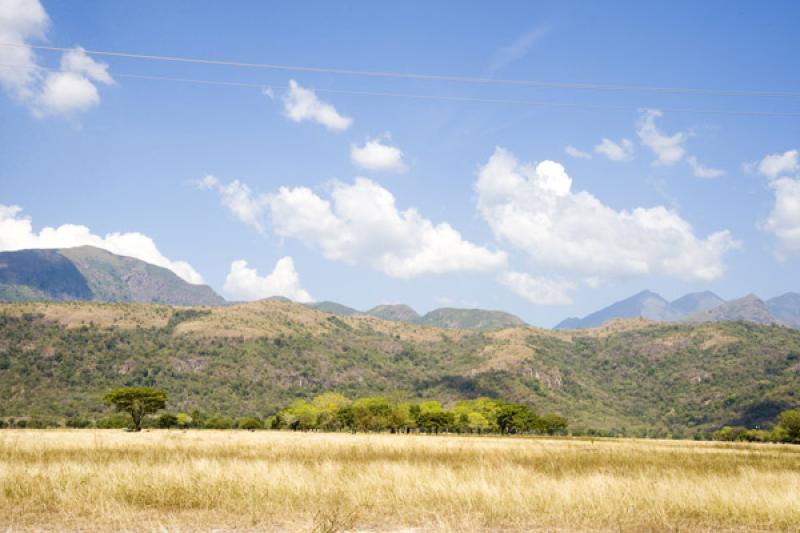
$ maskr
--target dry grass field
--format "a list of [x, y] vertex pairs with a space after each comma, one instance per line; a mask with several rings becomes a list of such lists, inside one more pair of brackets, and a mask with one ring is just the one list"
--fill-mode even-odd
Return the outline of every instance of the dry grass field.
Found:
[[264, 530], [291, 531], [694, 531], [800, 531], [800, 446], [700, 443], [680, 441], [596, 440], [398, 435], [370, 435], [221, 431], [149, 431], [137, 434], [113, 430], [0, 430], [0, 531], [54, 530], [239, 531]]

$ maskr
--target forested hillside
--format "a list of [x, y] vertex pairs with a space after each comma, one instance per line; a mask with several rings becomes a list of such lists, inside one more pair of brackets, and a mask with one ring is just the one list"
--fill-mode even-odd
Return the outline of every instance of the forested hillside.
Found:
[[486, 396], [524, 403], [540, 413], [558, 413], [569, 418], [571, 429], [594, 429], [629, 434], [690, 436], [729, 424], [755, 425], [769, 422], [782, 409], [800, 404], [800, 330], [741, 322], [690, 324], [665, 324], [636, 320], [612, 323], [590, 330], [558, 332], [527, 327], [488, 331], [441, 329], [363, 316], [337, 316], [285, 301], [265, 301], [228, 307], [188, 308], [139, 304], [102, 304], [91, 302], [0, 304], [0, 416], [100, 416], [107, 411], [100, 398], [113, 386], [150, 385], [167, 391], [171, 411], [196, 409], [233, 416], [267, 416], [294, 400], [333, 390], [354, 397], [382, 394], [407, 399], [434, 399], [448, 401]]

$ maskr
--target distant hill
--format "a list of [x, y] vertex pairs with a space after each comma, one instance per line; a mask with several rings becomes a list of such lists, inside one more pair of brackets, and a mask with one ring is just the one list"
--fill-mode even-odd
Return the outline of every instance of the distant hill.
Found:
[[[670, 303], [658, 294], [650, 291], [643, 291], [635, 295], [606, 307], [583, 318], [569, 318], [558, 324], [554, 329], [575, 329], [596, 327], [612, 319], [641, 317], [650, 320], [665, 321], [677, 320], [684, 315], [671, 307]], [[683, 301], [681, 305], [685, 305], [688, 303]]]
[[134, 258], [117, 255], [95, 247], [84, 246], [57, 250], [25, 250], [0, 253], [0, 301], [87, 300], [111, 302], [162, 303], [177, 305], [221, 305], [226, 301], [206, 285], [194, 285], [183, 280], [171, 271]]
[[710, 291], [690, 293], [671, 302], [651, 291], [645, 291], [604, 308], [583, 318], [566, 318], [553, 329], [566, 330], [596, 327], [610, 320], [616, 319], [641, 318], [654, 321], [685, 322], [747, 321], [759, 324], [780, 324], [800, 329], [800, 293], [789, 293], [764, 301], [752, 294], [730, 301], [726, 301]]
[[767, 307], [774, 317], [784, 323], [793, 327], [800, 328], [800, 294], [791, 292], [770, 299], [766, 301]]
[[414, 322], [419, 320], [420, 316], [415, 310], [408, 306], [403, 304], [394, 304], [392, 305], [379, 305], [374, 307], [366, 312], [367, 315], [372, 316], [386, 320], [392, 320], [404, 322]]
[[693, 314], [688, 317], [689, 321], [708, 322], [744, 320], [759, 324], [778, 324], [780, 322], [771, 312], [766, 303], [754, 294], [750, 294], [744, 297], [726, 302], [714, 308], [701, 311]]
[[800, 406], [800, 330], [746, 322], [661, 323], [639, 320], [616, 321], [601, 328], [564, 332], [521, 326], [495, 331], [434, 328], [364, 316], [337, 316], [293, 303], [273, 299], [239, 305], [190, 308], [151, 304], [64, 302], [0, 304], [0, 416], [107, 416], [111, 411], [99, 398], [115, 386], [153, 386], [167, 391], [169, 411], [267, 416], [299, 397], [309, 398], [323, 391], [337, 391], [352, 397], [383, 394], [409, 398], [436, 398], [451, 404], [460, 399], [486, 396], [527, 403], [540, 413], [557, 412], [569, 418], [571, 427], [634, 435], [691, 437], [697, 432], [710, 432], [724, 425], [766, 425], [783, 409]]
[[316, 302], [305, 304], [309, 307], [324, 312], [342, 316], [350, 316], [362, 314], [361, 312], [357, 310], [339, 303], [328, 301], [321, 302]]
[[712, 309], [726, 302], [712, 291], [704, 291], [702, 292], [696, 292], [687, 294], [682, 297], [677, 299], [670, 303], [670, 308], [678, 313], [682, 316], [688, 316], [697, 312]]
[[525, 325], [524, 321], [518, 317], [507, 312], [499, 311], [476, 309], [440, 308], [432, 311], [419, 318], [416, 322], [425, 325], [446, 328], [454, 328], [488, 330], [492, 330]]
[[311, 308], [341, 316], [350, 316], [365, 315], [385, 320], [443, 328], [451, 328], [489, 330], [525, 325], [524, 321], [518, 317], [507, 312], [477, 309], [439, 308], [421, 316], [410, 306], [403, 304], [385, 304], [376, 306], [365, 312], [360, 311], [334, 302], [320, 302], [305, 305]]

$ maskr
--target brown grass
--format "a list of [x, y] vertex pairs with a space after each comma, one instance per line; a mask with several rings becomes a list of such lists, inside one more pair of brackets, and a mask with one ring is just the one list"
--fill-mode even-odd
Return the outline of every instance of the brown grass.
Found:
[[415, 530], [420, 531], [708, 531], [731, 530], [797, 531], [800, 520], [800, 447], [738, 444], [732, 445], [672, 441], [543, 439], [482, 437], [323, 434], [275, 432], [155, 431], [133, 434], [111, 430], [9, 430], [0, 432], [0, 530], [129, 530], [192, 531], [196, 530], [379, 531]]

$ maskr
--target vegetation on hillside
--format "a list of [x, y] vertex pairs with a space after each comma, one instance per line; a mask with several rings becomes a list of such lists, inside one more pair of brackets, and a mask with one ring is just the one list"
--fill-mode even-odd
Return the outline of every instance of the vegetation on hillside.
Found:
[[558, 413], [569, 419], [571, 431], [604, 435], [705, 437], [727, 425], [769, 429], [778, 412], [800, 405], [800, 331], [740, 322], [686, 325], [641, 323], [613, 324], [597, 330], [554, 332], [526, 327], [490, 332], [439, 329], [372, 318], [335, 316], [295, 304], [274, 301], [211, 309], [126, 304], [68, 303], [0, 304], [0, 417], [47, 419], [104, 420], [112, 415], [102, 404], [103, 394], [115, 387], [155, 387], [168, 393], [172, 412], [206, 412], [230, 418], [249, 417], [267, 418], [298, 399], [309, 399], [328, 391], [352, 398], [382, 396], [401, 403], [436, 400], [451, 409], [461, 400], [489, 397], [525, 405], [538, 413]]

